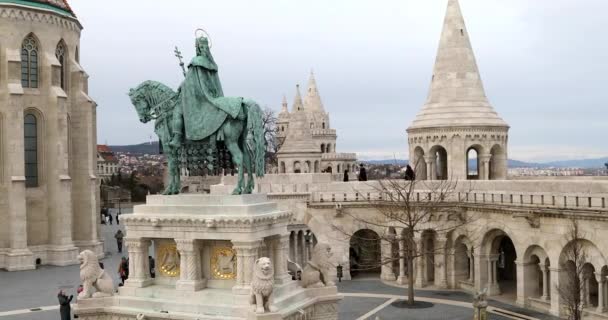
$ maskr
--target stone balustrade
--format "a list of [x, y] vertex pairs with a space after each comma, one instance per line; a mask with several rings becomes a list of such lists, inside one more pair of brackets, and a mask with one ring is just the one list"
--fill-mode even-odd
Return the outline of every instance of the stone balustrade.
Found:
[[324, 153], [322, 154], [321, 155], [321, 159], [325, 161], [335, 161], [339, 160], [352, 161], [356, 161], [357, 155], [356, 157], [356, 153]]
[[313, 136], [336, 136], [336, 130], [334, 129], [312, 129], [311, 132]]

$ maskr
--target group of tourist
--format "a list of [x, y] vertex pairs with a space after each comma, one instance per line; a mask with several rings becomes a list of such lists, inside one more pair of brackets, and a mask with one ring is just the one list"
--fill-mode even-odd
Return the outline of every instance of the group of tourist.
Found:
[[[105, 207], [101, 208], [101, 224], [107, 224], [112, 225], [114, 220], [114, 218], [109, 208]], [[115, 218], [117, 226], [118, 225], [120, 224], [120, 212], [117, 212]]]
[[[409, 164], [406, 166], [405, 179], [405, 180], [409, 180], [411, 181], [415, 180], [415, 173], [411, 166]], [[367, 173], [365, 168], [363, 164], [360, 164], [359, 172], [358, 177], [358, 181], [367, 181]], [[344, 172], [343, 181], [345, 182], [349, 182], [349, 171], [347, 168]]]

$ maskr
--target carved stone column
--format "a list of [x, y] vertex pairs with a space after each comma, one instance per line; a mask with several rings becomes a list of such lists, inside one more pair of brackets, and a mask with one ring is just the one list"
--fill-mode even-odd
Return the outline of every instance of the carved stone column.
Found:
[[237, 276], [236, 283], [232, 290], [236, 294], [250, 294], [250, 286], [252, 278], [254, 263], [258, 256], [261, 241], [257, 241], [245, 242], [233, 241], [233, 248], [236, 252], [237, 256]]
[[426, 164], [427, 180], [435, 180], [435, 174], [434, 169], [435, 157], [429, 156], [424, 156], [425, 164]]
[[549, 282], [548, 284], [549, 276], [549, 267], [545, 265], [542, 265], [541, 268], [543, 280], [543, 286], [542, 290], [543, 290], [542, 294], [541, 299], [547, 301], [549, 300]]
[[490, 154], [481, 154], [483, 155], [479, 155], [479, 158], [480, 168], [478, 168], [478, 175], [480, 180], [489, 180], [489, 164], [491, 156]]
[[599, 313], [603, 313], [605, 310], [604, 299], [605, 283], [606, 283], [604, 278], [601, 273], [597, 273], [595, 274], [598, 284], [598, 303], [596, 311]]
[[550, 312], [556, 316], [560, 316], [560, 303], [559, 286], [559, 282], [560, 274], [561, 270], [557, 268], [548, 268], [551, 275], [550, 292], [551, 307]]
[[149, 240], [128, 238], [125, 241], [128, 251], [129, 257], [129, 277], [125, 283], [125, 286], [132, 287], [145, 287], [151, 284], [152, 281], [146, 268], [148, 257], [147, 251], [148, 252], [151, 241]]
[[467, 255], [469, 259], [469, 273], [468, 282], [473, 282], [473, 284], [475, 280], [474, 269], [475, 271], [474, 264], [474, 255], [472, 252], [468, 251], [467, 250]]
[[395, 275], [393, 269], [393, 261], [394, 255], [392, 251], [392, 243], [386, 240], [381, 240], [381, 263], [382, 261], [381, 270], [381, 278], [386, 281], [395, 281]]
[[488, 269], [487, 283], [489, 288], [488, 293], [490, 295], [499, 295], [501, 294], [497, 278], [497, 263], [499, 255], [497, 254], [493, 254], [488, 256], [487, 264], [488, 264], [487, 271]]
[[287, 268], [287, 260], [289, 249], [290, 242], [289, 241], [289, 235], [284, 235], [286, 236], [281, 236], [274, 240], [273, 253], [271, 258], [274, 265], [275, 279], [275, 283], [280, 284], [286, 283], [292, 281]]
[[175, 240], [180, 256], [180, 278], [176, 284], [176, 289], [186, 291], [197, 291], [205, 287], [206, 281], [202, 278], [200, 264], [200, 253], [196, 240], [190, 239], [177, 239]]
[[435, 242], [435, 255], [434, 259], [436, 267], [435, 270], [435, 285], [440, 288], [448, 288], [447, 277], [446, 253], [445, 255], [447, 239], [445, 238], [437, 238]]
[[407, 279], [405, 273], [405, 256], [406, 250], [405, 245], [405, 241], [402, 236], [398, 236], [397, 239], [398, 239], [399, 251], [399, 275], [397, 279], [397, 283], [400, 284], [405, 284], [407, 283]]
[[415, 285], [418, 287], [423, 287], [427, 285], [425, 274], [425, 258], [426, 258], [424, 250], [424, 240], [419, 238], [415, 239], [417, 248], [417, 253], [418, 257], [416, 259], [416, 272]]

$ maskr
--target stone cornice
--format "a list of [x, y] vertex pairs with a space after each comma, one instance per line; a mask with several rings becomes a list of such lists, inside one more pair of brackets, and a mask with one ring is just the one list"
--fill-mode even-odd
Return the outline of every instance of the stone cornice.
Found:
[[31, 8], [13, 4], [4, 3], [0, 3], [0, 19], [8, 19], [19, 20], [28, 22], [41, 23], [57, 26], [57, 27], [80, 33], [82, 27], [78, 20], [74, 18], [66, 16], [62, 16], [54, 12], [41, 9]]
[[153, 215], [132, 215], [121, 217], [121, 221], [127, 226], [142, 226], [165, 227], [191, 227], [193, 226], [205, 228], [231, 228], [254, 227], [264, 225], [290, 221], [293, 213], [285, 211], [278, 211], [280, 212], [255, 216], [228, 216], [208, 217], [186, 216], [177, 216], [169, 217]]
[[406, 130], [408, 134], [421, 134], [444, 133], [457, 133], [480, 132], [491, 132], [508, 133], [509, 127], [493, 126], [464, 126], [462, 127], [453, 126], [449, 127], [438, 127], [418, 128], [408, 129]]

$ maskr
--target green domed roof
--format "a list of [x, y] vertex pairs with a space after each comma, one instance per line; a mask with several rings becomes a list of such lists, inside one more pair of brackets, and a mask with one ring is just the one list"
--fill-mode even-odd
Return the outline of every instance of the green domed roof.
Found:
[[74, 13], [66, 0], [0, 0], [0, 4], [13, 4], [25, 6], [29, 6], [42, 9], [50, 10], [58, 13], [63, 15], [67, 15], [72, 17], [76, 17]]

